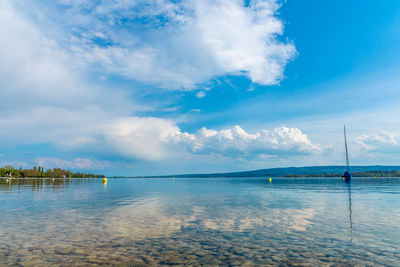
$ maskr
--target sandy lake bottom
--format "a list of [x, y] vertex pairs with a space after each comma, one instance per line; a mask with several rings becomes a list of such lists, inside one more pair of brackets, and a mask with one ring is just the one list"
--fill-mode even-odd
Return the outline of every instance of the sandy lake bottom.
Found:
[[160, 265], [224, 265], [237, 266], [292, 265], [319, 266], [323, 265], [400, 266], [400, 178], [356, 178], [348, 185], [339, 178], [273, 178], [271, 182], [264, 178], [163, 178], [141, 179], [127, 178], [109, 179], [105, 186], [100, 179], [14, 179], [10, 181], [0, 178], [0, 266], [43, 266], [122, 265], [137, 266]]

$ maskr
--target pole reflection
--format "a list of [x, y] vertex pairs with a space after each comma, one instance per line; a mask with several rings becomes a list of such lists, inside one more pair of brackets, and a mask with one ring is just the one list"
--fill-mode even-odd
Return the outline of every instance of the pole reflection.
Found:
[[353, 229], [352, 212], [352, 207], [351, 190], [351, 183], [346, 183], [347, 185], [348, 199], [348, 203], [349, 219], [349, 223], [350, 229], [349, 227], [350, 235], [350, 240], [352, 243], [353, 239], [353, 234], [352, 236]]

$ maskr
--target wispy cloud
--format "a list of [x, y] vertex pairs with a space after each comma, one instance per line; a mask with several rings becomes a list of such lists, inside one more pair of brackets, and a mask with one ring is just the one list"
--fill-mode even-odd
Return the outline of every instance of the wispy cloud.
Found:
[[0, 161], [0, 165], [1, 167], [5, 166], [22, 167], [26, 167], [28, 164], [26, 162], [22, 161], [10, 161], [4, 160], [6, 161]]
[[104, 169], [110, 167], [111, 165], [109, 162], [105, 161], [100, 161], [87, 158], [76, 158], [72, 160], [67, 160], [56, 158], [49, 158], [39, 157], [35, 159], [35, 162], [41, 166], [48, 168], [52, 168], [57, 167], [57, 168], [78, 169]]
[[400, 152], [400, 135], [399, 133], [384, 131], [382, 131], [379, 133], [367, 135], [366, 134], [358, 136], [355, 140], [357, 144], [361, 145], [363, 149], [370, 151], [377, 151], [389, 153], [391, 152], [398, 153]]
[[[253, 82], [265, 85], [277, 84], [282, 78], [285, 65], [296, 53], [294, 44], [281, 42], [277, 37], [283, 33], [283, 23], [275, 16], [280, 5], [274, 0], [252, 0], [247, 6], [241, 0], [208, 1], [193, 0], [187, 1], [172, 1], [168, 0], [148, 1], [141, 0], [132, 2], [120, 1], [103, 1], [99, 2], [85, 1], [68, 1], [52, 2], [48, 7], [56, 16], [46, 17], [36, 16], [37, 24], [53, 23], [58, 30], [53, 36], [57, 42], [62, 43], [66, 53], [75, 58], [76, 65], [83, 65], [101, 73], [118, 75], [164, 88], [177, 89], [191, 89], [217, 76], [229, 74], [248, 76]], [[26, 6], [26, 14], [40, 14], [42, 5], [34, 2]]]
[[[2, 105], [0, 105], [0, 121], [3, 125], [7, 125], [0, 133], [0, 144], [18, 145], [44, 143], [56, 144], [65, 147], [80, 147], [84, 144], [95, 142], [96, 138], [92, 133], [105, 121], [133, 111], [135, 104], [132, 100], [128, 100], [124, 92], [115, 89], [111, 91], [94, 83], [89, 83], [85, 77], [78, 71], [71, 67], [71, 59], [61, 46], [47, 37], [42, 30], [18, 10], [8, 1], [0, 1], [0, 35], [8, 37], [0, 39], [0, 61], [8, 64], [0, 64], [0, 85], [2, 96]], [[111, 110], [105, 107], [109, 105], [113, 107]]]
[[203, 91], [199, 91], [196, 95], [196, 97], [200, 99], [205, 97], [206, 95], [207, 94]]

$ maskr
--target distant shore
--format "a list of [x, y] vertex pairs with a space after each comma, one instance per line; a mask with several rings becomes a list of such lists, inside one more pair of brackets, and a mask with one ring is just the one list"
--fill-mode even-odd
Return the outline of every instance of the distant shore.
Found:
[[[357, 172], [351, 173], [353, 177], [361, 177], [359, 178], [368, 177], [400, 177], [400, 172], [398, 171], [374, 171], [370, 172]], [[325, 173], [325, 174], [305, 175], [292, 175], [288, 174], [283, 177], [322, 177], [320, 178], [327, 177], [327, 178], [334, 177], [340, 177], [344, 174], [342, 173], [335, 173], [331, 174], [329, 173]]]
[[[122, 176], [118, 175], [110, 176], [110, 178], [188, 178], [212, 178], [235, 177], [341, 177], [345, 169], [345, 166], [310, 166], [306, 167], [290, 167], [263, 169], [238, 172], [214, 173], [186, 174], [157, 175], [149, 176], [142, 176], [136, 175]], [[9, 178], [7, 177], [18, 178], [103, 178], [107, 176], [99, 174], [76, 172], [59, 168], [47, 169], [41, 166], [35, 166], [31, 169], [16, 169], [11, 166], [6, 166], [0, 169], [0, 177]], [[383, 166], [375, 165], [373, 166], [350, 166], [350, 172], [353, 177], [400, 177], [400, 166]]]
[[[184, 174], [177, 174], [145, 176], [131, 176], [129, 177], [142, 178], [169, 178], [173, 177], [178, 178], [208, 178], [239, 177], [341, 177], [347, 167], [338, 165], [329, 165], [327, 166], [317, 166], [295, 167], [286, 167], [252, 170], [248, 171], [232, 172], [210, 173]], [[378, 176], [383, 177], [400, 177], [400, 166], [391, 166], [372, 165], [368, 166], [350, 166], [350, 173], [355, 177], [374, 177]], [[126, 176], [113, 176], [116, 178], [128, 177]]]

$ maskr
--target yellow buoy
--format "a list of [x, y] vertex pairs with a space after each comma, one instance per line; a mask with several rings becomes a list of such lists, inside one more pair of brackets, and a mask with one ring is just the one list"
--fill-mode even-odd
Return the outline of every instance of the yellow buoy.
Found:
[[342, 180], [345, 180], [345, 177], [342, 177]]
[[107, 184], [107, 178], [103, 178], [102, 181], [103, 184]]
[[272, 181], [272, 178], [271, 177], [268, 179], [269, 183], [273, 182]]
[[380, 176], [378, 174], [377, 179], [380, 179]]

